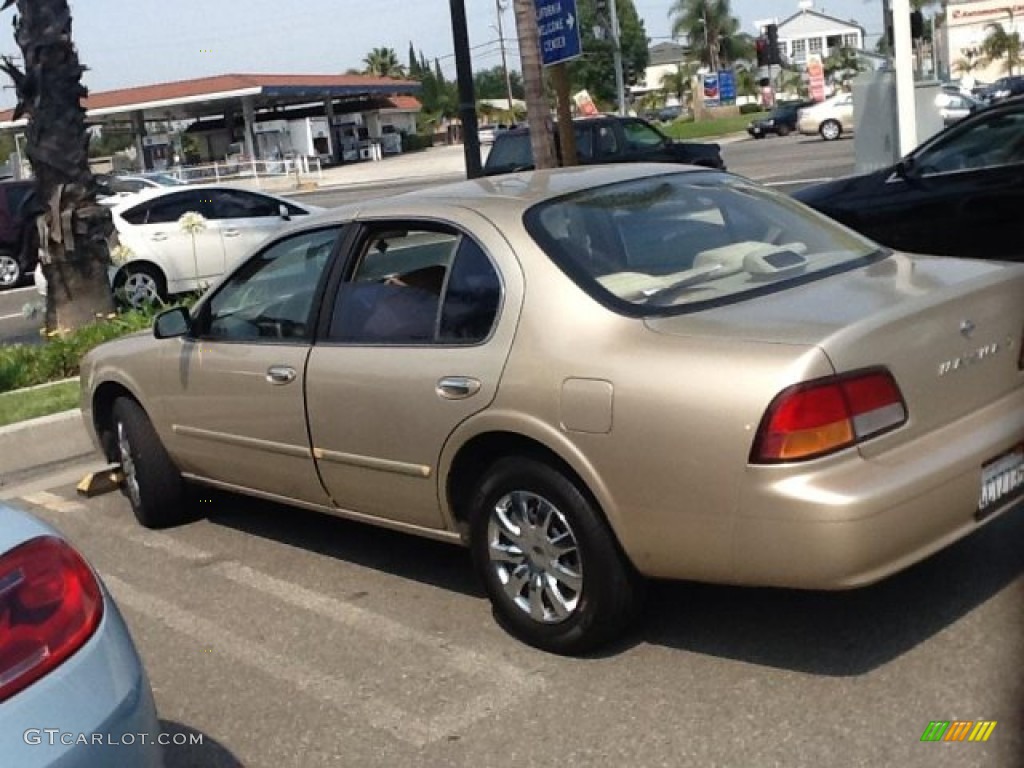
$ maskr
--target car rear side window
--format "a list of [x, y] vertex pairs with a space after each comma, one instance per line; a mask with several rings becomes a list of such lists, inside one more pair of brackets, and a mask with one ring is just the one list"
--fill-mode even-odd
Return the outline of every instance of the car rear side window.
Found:
[[377, 227], [364, 240], [352, 275], [342, 283], [335, 299], [327, 340], [345, 343], [396, 345], [445, 344], [475, 344], [488, 337], [496, 316], [500, 299], [500, 281], [493, 265], [477, 243], [460, 232], [439, 228], [395, 227]]

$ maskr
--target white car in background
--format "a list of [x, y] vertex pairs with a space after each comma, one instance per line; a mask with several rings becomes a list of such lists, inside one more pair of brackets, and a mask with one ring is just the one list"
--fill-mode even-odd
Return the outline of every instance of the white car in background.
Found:
[[845, 133], [854, 133], [854, 107], [852, 93], [841, 92], [831, 98], [812, 106], [801, 109], [798, 116], [797, 128], [800, 133], [806, 135], [820, 135], [825, 141], [833, 141], [838, 139]]
[[[137, 306], [173, 295], [199, 289], [217, 279], [236, 264], [264, 239], [296, 217], [305, 216], [323, 209], [269, 194], [225, 185], [203, 185], [165, 186], [142, 190], [112, 207], [111, 212], [120, 243], [127, 250], [127, 256], [112, 272], [112, 287], [128, 305]], [[179, 220], [188, 212], [199, 213], [205, 220], [203, 228], [193, 234], [182, 229]], [[46, 284], [41, 269], [36, 269], [36, 289], [45, 296]]]

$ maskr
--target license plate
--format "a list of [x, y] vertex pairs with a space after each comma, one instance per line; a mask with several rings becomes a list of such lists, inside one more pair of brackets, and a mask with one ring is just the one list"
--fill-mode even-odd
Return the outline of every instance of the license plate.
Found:
[[976, 517], [981, 519], [1013, 499], [1024, 496], [1024, 443], [984, 464], [982, 468], [981, 489]]

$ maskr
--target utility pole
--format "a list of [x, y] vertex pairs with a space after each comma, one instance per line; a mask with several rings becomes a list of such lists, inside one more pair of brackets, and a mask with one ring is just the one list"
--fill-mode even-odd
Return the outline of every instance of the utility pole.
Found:
[[616, 90], [618, 101], [618, 115], [626, 115], [626, 110], [622, 55], [620, 37], [620, 30], [617, 11], [617, 0], [608, 0], [613, 47], [613, 60], [616, 84]]
[[498, 28], [502, 67], [505, 81], [508, 106], [508, 110], [512, 115], [512, 122], [515, 122], [513, 107], [513, 96], [510, 76], [507, 64], [505, 42], [503, 34], [503, 22], [502, 18], [504, 10], [508, 7], [509, 0], [495, 0], [497, 12]]
[[550, 112], [545, 93], [535, 0], [513, 0], [513, 5], [519, 43], [521, 66], [534, 165], [536, 169], [553, 168], [557, 166], [550, 126]]
[[450, 0], [450, 8], [456, 66], [459, 103], [459, 114], [462, 127], [464, 152], [467, 178], [476, 178], [482, 175], [482, 169], [475, 98], [464, 0]]

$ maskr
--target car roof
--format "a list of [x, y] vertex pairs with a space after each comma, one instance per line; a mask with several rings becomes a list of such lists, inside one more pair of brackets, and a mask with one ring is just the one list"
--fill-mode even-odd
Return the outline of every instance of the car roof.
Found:
[[230, 184], [181, 184], [183, 185], [160, 186], [148, 187], [133, 193], [112, 209], [116, 212], [124, 208], [135, 206], [142, 202], [173, 194], [177, 194], [192, 191], [231, 190], [247, 192], [274, 199], [283, 199], [278, 196], [259, 190], [248, 189], [244, 187]]
[[512, 208], [525, 210], [539, 203], [588, 189], [636, 179], [697, 172], [722, 173], [705, 168], [673, 164], [637, 163], [623, 164], [592, 165], [511, 173], [451, 183], [346, 205], [326, 212], [316, 217], [319, 222], [348, 220], [356, 210], [359, 215], [400, 215], [416, 208], [460, 207], [505, 214]]

